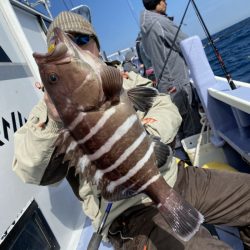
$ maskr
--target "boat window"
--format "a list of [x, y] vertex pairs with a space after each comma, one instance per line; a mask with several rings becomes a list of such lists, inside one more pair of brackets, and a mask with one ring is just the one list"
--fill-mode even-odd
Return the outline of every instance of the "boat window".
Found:
[[0, 62], [11, 62], [11, 61], [1, 46], [0, 48]]
[[13, 36], [10, 27], [6, 21], [5, 18], [1, 12], [0, 15], [0, 39], [1, 61], [2, 59], [2, 55], [5, 59], [9, 58], [9, 62], [10, 61], [14, 63], [21, 63], [25, 62], [25, 60], [22, 54], [20, 51], [19, 47], [18, 47], [14, 37]]
[[46, 27], [43, 26], [47, 25], [44, 23], [44, 19], [43, 19], [16, 7], [14, 7], [14, 10], [21, 25], [21, 27], [33, 51], [47, 51], [46, 40], [45, 31]]
[[49, 27], [51, 23], [52, 22], [47, 21], [43, 19], [43, 21], [45, 24], [48, 29]]
[[61, 249], [45, 218], [44, 217], [35, 200], [33, 200], [30, 205], [25, 211], [17, 222], [13, 222], [13, 227], [10, 231], [5, 233], [1, 240], [3, 240], [0, 246], [1, 249], [15, 250], [26, 249], [46, 250], [47, 249], [56, 249], [54, 250]]

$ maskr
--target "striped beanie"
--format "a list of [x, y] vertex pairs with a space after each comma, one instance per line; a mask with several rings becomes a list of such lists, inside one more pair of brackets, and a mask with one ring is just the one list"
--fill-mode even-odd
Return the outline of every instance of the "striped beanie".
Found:
[[64, 11], [59, 14], [53, 21], [50, 25], [47, 34], [47, 43], [49, 44], [50, 41], [53, 36], [53, 31], [55, 27], [57, 27], [61, 29], [65, 32], [71, 32], [78, 33], [82, 34], [93, 35], [97, 44], [97, 45], [100, 50], [100, 46], [98, 38], [91, 24], [92, 23], [89, 23], [87, 19], [86, 19], [82, 16], [78, 14], [67, 11]]

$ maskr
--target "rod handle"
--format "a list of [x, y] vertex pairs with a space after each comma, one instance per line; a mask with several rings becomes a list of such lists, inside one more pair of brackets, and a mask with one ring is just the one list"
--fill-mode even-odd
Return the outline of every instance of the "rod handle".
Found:
[[88, 245], [87, 250], [98, 250], [101, 242], [102, 240], [102, 235], [96, 232], [94, 232]]

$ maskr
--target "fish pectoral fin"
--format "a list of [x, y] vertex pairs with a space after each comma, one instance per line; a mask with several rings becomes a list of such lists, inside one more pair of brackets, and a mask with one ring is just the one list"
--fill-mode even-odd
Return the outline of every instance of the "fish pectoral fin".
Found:
[[168, 158], [172, 156], [173, 154], [171, 147], [167, 144], [163, 143], [160, 139], [161, 138], [156, 136], [150, 135], [151, 140], [155, 143], [154, 149], [155, 157], [156, 155], [157, 167], [159, 168], [161, 167], [167, 162]]
[[110, 101], [112, 105], [113, 104], [118, 103], [120, 100], [120, 96], [122, 88], [123, 80], [119, 70], [114, 67], [108, 66], [105, 65], [102, 70], [101, 73], [102, 86], [103, 90], [106, 100]]
[[132, 103], [136, 110], [142, 111], [143, 112], [147, 112], [152, 106], [155, 98], [158, 94], [158, 92], [155, 88], [138, 86], [130, 89], [127, 92], [129, 99]]

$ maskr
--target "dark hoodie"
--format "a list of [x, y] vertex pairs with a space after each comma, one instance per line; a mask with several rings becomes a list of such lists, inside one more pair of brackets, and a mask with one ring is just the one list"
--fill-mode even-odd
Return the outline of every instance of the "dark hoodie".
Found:
[[[178, 28], [166, 15], [159, 14], [152, 11], [144, 10], [141, 14], [141, 27], [142, 41], [143, 47], [147, 55], [150, 59], [155, 72], [156, 77], [159, 78], [173, 41]], [[180, 31], [174, 46], [167, 64], [164, 69], [162, 77], [158, 84], [158, 88], [160, 92], [166, 93], [168, 89], [174, 86], [178, 89], [184, 87], [189, 96], [189, 81], [190, 81], [187, 67], [183, 58], [181, 54], [180, 46], [180, 42], [187, 37], [184, 33]]]

